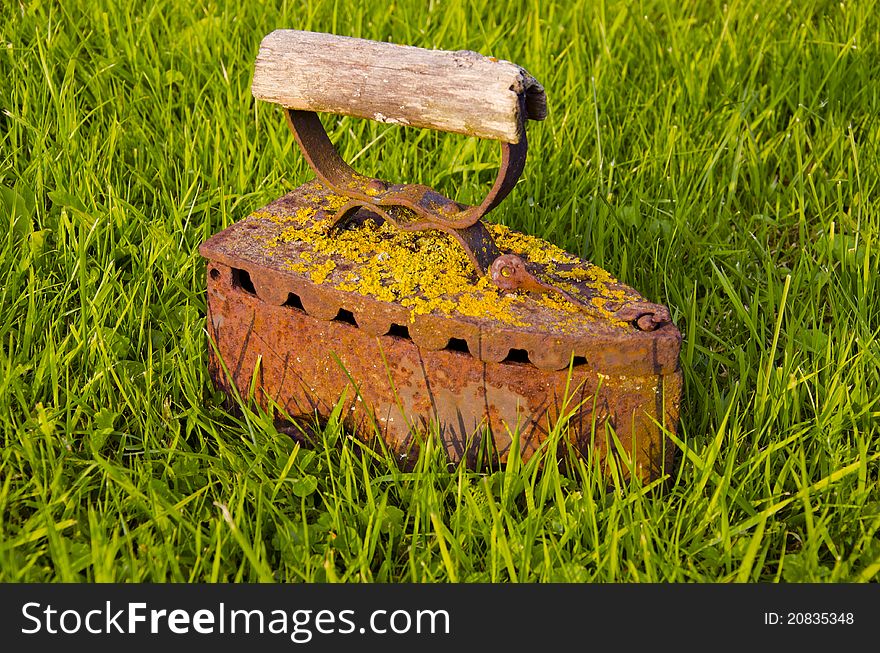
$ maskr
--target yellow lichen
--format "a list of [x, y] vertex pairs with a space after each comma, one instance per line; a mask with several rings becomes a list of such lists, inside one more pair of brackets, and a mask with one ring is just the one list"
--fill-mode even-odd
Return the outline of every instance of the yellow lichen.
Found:
[[593, 296], [591, 310], [585, 311], [557, 293], [536, 294], [503, 291], [495, 286], [487, 275], [478, 275], [461, 246], [448, 234], [438, 231], [404, 232], [388, 222], [377, 223], [369, 219], [355, 228], [328, 232], [335, 212], [349, 201], [345, 196], [321, 193], [304, 197], [312, 205], [299, 208], [293, 214], [257, 213], [250, 217], [267, 219], [280, 227], [262, 244], [273, 254], [280, 245], [294, 245], [285, 267], [309, 278], [314, 283], [331, 283], [338, 289], [409, 307], [412, 319], [419, 314], [457, 315], [492, 320], [512, 326], [526, 326], [529, 301], [559, 314], [555, 329], [561, 332], [580, 331], [586, 322], [601, 318], [606, 323], [626, 326], [623, 322], [613, 319], [613, 312], [629, 297], [610, 274], [537, 237], [519, 233], [501, 225], [486, 225], [501, 251], [517, 254], [543, 267], [546, 281], [573, 295], [584, 292], [577, 286], [587, 284]]
[[327, 259], [321, 263], [311, 266], [309, 272], [312, 282], [317, 283], [323, 283], [329, 277], [331, 272], [336, 268], [336, 263], [331, 259]]
[[539, 238], [513, 231], [502, 225], [487, 225], [496, 243], [501, 250], [514, 252], [535, 263], [544, 264], [579, 264], [581, 260], [558, 247]]

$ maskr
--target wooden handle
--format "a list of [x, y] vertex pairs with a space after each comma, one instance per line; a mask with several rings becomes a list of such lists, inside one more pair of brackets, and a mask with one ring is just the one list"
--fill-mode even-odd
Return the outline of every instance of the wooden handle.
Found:
[[340, 114], [397, 124], [428, 128], [518, 144], [525, 119], [544, 120], [547, 112], [544, 88], [518, 65], [467, 51], [440, 51], [320, 33], [277, 29], [263, 39], [256, 62], [252, 86], [253, 97], [293, 109]]

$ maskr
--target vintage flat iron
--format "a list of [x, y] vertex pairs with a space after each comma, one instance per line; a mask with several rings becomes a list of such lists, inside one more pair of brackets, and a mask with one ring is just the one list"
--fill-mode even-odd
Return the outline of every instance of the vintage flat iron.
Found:
[[[679, 358], [681, 337], [666, 307], [651, 303], [601, 269], [544, 241], [481, 220], [512, 191], [527, 158], [526, 121], [546, 118], [544, 88], [520, 66], [468, 51], [438, 51], [296, 30], [277, 30], [262, 40], [251, 89], [255, 98], [280, 104], [301, 151], [317, 177], [202, 243], [200, 252], [207, 262], [207, 317], [210, 375], [221, 390], [255, 398], [264, 408], [274, 405], [293, 418], [326, 417], [345, 396], [345, 423], [364, 438], [378, 437], [404, 457], [425, 433], [437, 432], [451, 459], [472, 462], [486, 441], [502, 462], [512, 450], [528, 459], [562, 418], [571, 443], [606, 460], [609, 452], [623, 453], [629, 469], [647, 480], [670, 468], [673, 449], [663, 432], [676, 430], [681, 389]], [[422, 185], [391, 183], [355, 172], [335, 151], [316, 113], [325, 112], [499, 140], [503, 157], [496, 181], [481, 205], [468, 207]]]

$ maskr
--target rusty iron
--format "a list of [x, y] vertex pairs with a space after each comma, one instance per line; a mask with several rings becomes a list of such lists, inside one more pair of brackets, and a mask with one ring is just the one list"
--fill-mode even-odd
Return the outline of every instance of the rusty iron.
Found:
[[[648, 480], [669, 469], [673, 456], [664, 431], [676, 429], [681, 385], [679, 358], [681, 336], [665, 306], [653, 303], [590, 263], [567, 254], [555, 257], [502, 242], [482, 219], [511, 192], [524, 167], [527, 150], [524, 124], [517, 143], [501, 143], [503, 162], [488, 196], [477, 207], [461, 204], [424, 185], [392, 183], [357, 173], [339, 156], [315, 112], [285, 109], [287, 122], [316, 177], [205, 241], [199, 249], [207, 264], [209, 370], [214, 383], [230, 395], [252, 396], [264, 409], [275, 405], [291, 418], [327, 417], [343, 397], [346, 424], [366, 439], [379, 437], [401, 456], [412, 455], [421, 435], [435, 430], [452, 460], [474, 461], [486, 438], [502, 461], [515, 449], [526, 459], [540, 447], [560, 419], [577, 450], [604, 458], [618, 447], [629, 456], [637, 474]], [[443, 295], [442, 303], [417, 311], [410, 300], [430, 297], [430, 275], [409, 288], [412, 298], [389, 300], [352, 283], [363, 275], [363, 261], [334, 248], [346, 231], [376, 230], [385, 222], [399, 233], [441, 232], [468, 257], [473, 288], [484, 278], [493, 286]], [[504, 314], [464, 310], [467, 296], [503, 302]], [[316, 237], [331, 246], [316, 247]]]

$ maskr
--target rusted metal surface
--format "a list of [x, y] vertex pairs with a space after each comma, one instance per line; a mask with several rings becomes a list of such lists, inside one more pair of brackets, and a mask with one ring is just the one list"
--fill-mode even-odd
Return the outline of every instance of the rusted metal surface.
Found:
[[[559, 287], [541, 280], [537, 275], [528, 269], [529, 265], [519, 256], [504, 253], [495, 259], [488, 270], [494, 284], [504, 290], [523, 290], [528, 292], [549, 293], [557, 293], [573, 304], [580, 306], [587, 310], [593, 310], [590, 301], [592, 293], [584, 297], [579, 297], [569, 293]], [[652, 331], [672, 321], [669, 312], [665, 306], [645, 301], [627, 300], [621, 306], [610, 313], [611, 318], [630, 323], [641, 331]]]
[[255, 377], [255, 400], [265, 408], [274, 403], [292, 418], [326, 416], [344, 395], [345, 424], [365, 439], [381, 438], [403, 458], [414, 454], [420, 435], [436, 429], [452, 460], [474, 461], [482, 439], [489, 434], [500, 459], [505, 461], [511, 449], [511, 437], [518, 436], [521, 455], [527, 460], [545, 440], [553, 423], [566, 414], [569, 438], [580, 451], [603, 457], [615, 449], [614, 436], [604, 427], [611, 426], [623, 450], [633, 459], [637, 475], [649, 480], [670, 469], [673, 448], [667, 443], [659, 424], [674, 431], [677, 423], [681, 373], [674, 364], [639, 371], [613, 364], [614, 356], [556, 371], [538, 369], [528, 362], [486, 362], [465, 352], [447, 348], [434, 351], [417, 346], [410, 338], [393, 335], [376, 336], [342, 319], [319, 320], [295, 306], [264, 302], [233, 267], [214, 259], [208, 262], [208, 320], [210, 374], [218, 386], [231, 394], [232, 386], [245, 398]]

